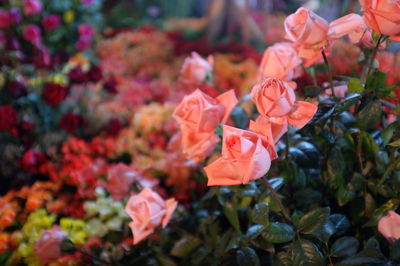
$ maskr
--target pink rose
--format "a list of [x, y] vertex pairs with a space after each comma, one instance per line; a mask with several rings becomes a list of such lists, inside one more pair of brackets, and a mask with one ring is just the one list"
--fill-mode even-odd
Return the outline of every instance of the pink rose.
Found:
[[208, 186], [223, 185], [230, 185], [247, 184], [249, 181], [257, 179], [261, 177], [267, 173], [271, 164], [271, 156], [266, 147], [264, 147], [262, 138], [256, 133], [224, 125], [223, 132], [223, 140], [221, 157], [204, 168], [208, 178]]
[[[334, 89], [335, 95], [340, 98], [344, 98], [348, 90], [348, 86], [346, 85], [341, 85], [339, 86], [335, 86]], [[320, 95], [328, 98], [332, 96], [332, 92], [331, 89], [327, 89]]]
[[10, 13], [5, 10], [0, 8], [0, 29], [5, 29], [10, 27], [12, 20]]
[[23, 36], [25, 40], [31, 43], [36, 46], [41, 46], [41, 32], [40, 28], [36, 25], [32, 24], [30, 24], [26, 26], [25, 27], [23, 30]]
[[397, 0], [360, 0], [361, 8], [363, 15], [364, 20], [367, 26], [376, 32], [385, 35], [392, 36], [400, 34], [400, 2]]
[[356, 14], [352, 13], [337, 19], [329, 24], [328, 38], [331, 39], [338, 39], [348, 34], [350, 39], [355, 39], [356, 36], [359, 36], [359, 34], [364, 32], [366, 28], [364, 21], [361, 16], [360, 16]]
[[127, 203], [125, 210], [132, 220], [129, 224], [133, 235], [133, 244], [136, 244], [146, 238], [153, 233], [155, 228], [161, 225], [164, 229], [171, 218], [173, 213], [177, 206], [177, 202], [172, 198], [165, 201], [156, 193], [149, 188], [144, 188], [139, 194], [131, 196]]
[[76, 49], [80, 50], [78, 51], [83, 51], [88, 49], [90, 46], [91, 39], [90, 37], [82, 36], [81, 36], [77, 42], [75, 44]]
[[316, 45], [323, 43], [327, 40], [327, 36], [329, 25], [327, 21], [306, 8], [301, 7], [293, 14], [289, 15], [286, 19], [284, 23], [286, 33], [288, 37], [291, 41], [311, 46]]
[[48, 15], [42, 19], [42, 23], [45, 29], [51, 31], [56, 29], [59, 25], [61, 21], [61, 19], [59, 15]]
[[259, 79], [267, 77], [280, 79], [288, 81], [293, 80], [296, 76], [296, 68], [301, 65], [302, 62], [294, 48], [292, 48], [292, 44], [287, 42], [281, 42], [267, 48], [263, 56], [259, 69]]
[[185, 96], [172, 115], [180, 125], [182, 130], [189, 130], [201, 133], [210, 133], [214, 131], [220, 123], [225, 123], [234, 107], [238, 101], [233, 90], [228, 91], [220, 95], [214, 99], [198, 89], [191, 94], [186, 96]]
[[41, 12], [43, 7], [42, 8], [42, 4], [40, 0], [23, 0], [23, 2], [24, 14], [28, 16], [28, 15], [32, 15], [37, 14]]
[[296, 101], [296, 97], [293, 89], [284, 81], [277, 79], [267, 78], [262, 82], [254, 86], [251, 92], [251, 100], [255, 103], [260, 115], [265, 116], [269, 118], [274, 117], [283, 117], [287, 119], [287, 123], [296, 127], [301, 128], [311, 120], [317, 110], [316, 106], [308, 102]]
[[51, 262], [59, 258], [62, 254], [60, 246], [63, 240], [67, 238], [67, 234], [63, 231], [56, 225], [49, 230], [45, 230], [42, 234], [40, 238], [35, 245], [35, 250], [40, 259], [41, 263], [46, 264]]
[[[250, 130], [268, 138], [271, 147], [272, 146], [273, 148], [273, 144], [278, 142], [279, 139], [287, 132], [288, 128], [288, 123], [286, 117], [271, 117], [269, 118], [265, 116], [260, 116], [254, 121], [250, 120], [249, 130]], [[274, 154], [271, 150], [269, 154]], [[272, 159], [276, 158], [276, 156], [272, 156]], [[272, 143], [271, 141], [272, 138]]]
[[95, 30], [92, 25], [87, 23], [83, 23], [78, 26], [78, 31], [80, 36], [92, 37], [94, 35], [95, 31]]
[[379, 220], [378, 225], [378, 230], [389, 242], [393, 243], [398, 239], [400, 238], [400, 215], [393, 211], [389, 211], [389, 215], [383, 217]]
[[111, 195], [113, 199], [117, 201], [122, 200], [125, 196], [129, 195], [131, 189], [131, 185], [136, 181], [142, 187], [151, 187], [157, 184], [157, 182], [140, 176], [139, 174], [130, 167], [122, 163], [118, 163], [120, 164], [113, 165], [108, 169], [107, 184], [107, 190]]
[[180, 149], [182, 153], [187, 159], [191, 159], [197, 162], [204, 160], [208, 156], [212, 153], [215, 147], [219, 141], [219, 137], [213, 133], [200, 133], [189, 130], [182, 130], [181, 135], [181, 149]]
[[206, 78], [207, 74], [212, 72], [213, 68], [214, 61], [212, 56], [208, 56], [207, 60], [203, 59], [200, 55], [195, 52], [192, 52], [191, 57], [186, 58], [183, 65], [181, 69], [180, 77], [180, 81], [187, 86], [194, 87], [198, 86], [203, 83]]

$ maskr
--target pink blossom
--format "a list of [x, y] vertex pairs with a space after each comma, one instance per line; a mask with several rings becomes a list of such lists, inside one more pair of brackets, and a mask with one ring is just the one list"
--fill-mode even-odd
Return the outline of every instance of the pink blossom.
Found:
[[11, 18], [10, 13], [3, 9], [0, 9], [0, 29], [5, 29], [10, 27], [11, 23]]
[[57, 226], [53, 226], [53, 229], [45, 230], [42, 234], [40, 238], [35, 245], [35, 250], [41, 262], [44, 264], [50, 263], [58, 258], [62, 255], [61, 249], [60, 247], [63, 240], [67, 238], [67, 234], [63, 231]]
[[51, 31], [51, 30], [55, 30], [59, 25], [61, 21], [61, 19], [59, 15], [49, 15], [45, 17], [44, 17], [41, 22], [45, 29]]
[[25, 40], [35, 45], [36, 46], [40, 46], [41, 42], [41, 32], [40, 28], [36, 25], [32, 24], [30, 24], [26, 26], [25, 27], [23, 30], [23, 36]]
[[39, 0], [24, 0], [23, 2], [24, 14], [28, 16], [28, 15], [32, 15], [37, 14], [41, 12], [43, 7], [41, 1]]

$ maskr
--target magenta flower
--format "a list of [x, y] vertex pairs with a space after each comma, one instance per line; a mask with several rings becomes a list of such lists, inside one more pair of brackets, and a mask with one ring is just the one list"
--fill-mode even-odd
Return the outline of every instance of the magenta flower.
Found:
[[37, 14], [41, 12], [43, 8], [42, 4], [40, 0], [24, 0], [23, 2], [24, 14], [28, 16], [28, 15], [32, 15]]

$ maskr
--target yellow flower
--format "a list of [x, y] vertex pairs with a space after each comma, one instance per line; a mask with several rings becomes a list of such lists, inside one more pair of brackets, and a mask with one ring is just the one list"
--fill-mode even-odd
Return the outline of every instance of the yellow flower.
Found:
[[72, 23], [74, 21], [75, 17], [75, 12], [73, 10], [69, 10], [65, 12], [63, 17], [65, 22], [68, 23]]

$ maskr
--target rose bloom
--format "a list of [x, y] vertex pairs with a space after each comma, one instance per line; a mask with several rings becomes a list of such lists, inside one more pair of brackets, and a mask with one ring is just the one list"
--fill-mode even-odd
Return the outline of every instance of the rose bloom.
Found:
[[220, 123], [225, 123], [234, 107], [238, 101], [233, 90], [228, 91], [220, 95], [214, 99], [198, 89], [191, 94], [184, 97], [184, 98], [175, 110], [173, 116], [180, 125], [182, 131], [187, 130], [204, 133], [209, 133], [214, 131]]
[[76, 43], [75, 44], [75, 48], [79, 50], [79, 51], [83, 51], [89, 48], [90, 47], [91, 37], [84, 36], [80, 36], [80, 37]]
[[42, 264], [46, 264], [51, 262], [57, 259], [62, 256], [61, 245], [62, 241], [68, 237], [66, 233], [60, 229], [56, 224], [50, 229], [43, 232], [40, 238], [35, 245], [35, 250]]
[[59, 84], [53, 83], [46, 83], [44, 86], [42, 96], [45, 102], [49, 105], [50, 105], [54, 106], [60, 104], [66, 97], [68, 93], [68, 89], [66, 87]]
[[376, 32], [385, 35], [392, 36], [400, 34], [400, 4], [398, 0], [360, 0], [361, 8], [363, 15], [364, 20], [367, 26]]
[[288, 16], [284, 22], [285, 30], [289, 39], [295, 42], [301, 43], [307, 45], [314, 45], [318, 44], [327, 40], [327, 36], [329, 25], [327, 21], [308, 9], [301, 7], [295, 13]]
[[297, 53], [290, 43], [286, 42], [281, 42], [267, 48], [263, 56], [259, 69], [259, 79], [266, 77], [276, 78], [289, 81], [295, 79], [296, 75], [295, 71], [297, 67], [301, 65], [302, 62]]
[[84, 122], [85, 122], [83, 117], [79, 115], [71, 113], [67, 113], [63, 115], [60, 120], [60, 127], [67, 132], [71, 134], [75, 132], [79, 127], [83, 126]]
[[61, 21], [61, 19], [59, 15], [49, 15], [45, 17], [44, 17], [41, 22], [45, 29], [51, 31], [56, 29], [59, 25]]
[[9, 131], [15, 127], [17, 123], [17, 113], [14, 108], [10, 105], [5, 105], [7, 106], [0, 106], [0, 131]]
[[165, 228], [177, 206], [177, 202], [172, 198], [165, 201], [155, 192], [148, 188], [144, 188], [139, 194], [131, 196], [126, 205], [125, 210], [132, 220], [129, 224], [133, 235], [133, 244], [135, 245], [146, 238], [153, 233], [155, 228], [161, 225]]
[[223, 129], [223, 137], [221, 157], [204, 168], [208, 178], [208, 186], [223, 185], [230, 185], [247, 184], [249, 181], [257, 179], [261, 177], [267, 173], [271, 164], [271, 157], [268, 151], [264, 146], [261, 137], [256, 133], [250, 131], [239, 129], [225, 125]]
[[129, 194], [130, 189], [133, 182], [137, 181], [141, 187], [152, 187], [156, 185], [158, 181], [142, 177], [135, 171], [130, 167], [122, 163], [118, 163], [118, 164], [110, 166], [107, 173], [107, 187], [106, 185], [107, 190], [111, 195], [114, 200], [118, 201], [122, 199]]
[[313, 104], [301, 101], [296, 101], [296, 97], [293, 89], [285, 82], [278, 79], [273, 79], [269, 78], [254, 86], [251, 92], [251, 100], [255, 103], [260, 115], [268, 117], [286, 117], [288, 123], [298, 128], [304, 127], [312, 118], [317, 110], [317, 107]]
[[[273, 145], [278, 142], [279, 139], [286, 133], [288, 129], [288, 125], [286, 117], [271, 117], [269, 118], [265, 116], [260, 115], [255, 121], [250, 120], [249, 130], [259, 134], [267, 139], [263, 141], [267, 141], [271, 147], [275, 147]], [[269, 150], [272, 155], [273, 155], [274, 150]], [[276, 156], [272, 156], [273, 160]]]
[[92, 37], [94, 35], [95, 31], [95, 30], [92, 25], [87, 23], [83, 23], [78, 26], [78, 32], [80, 36]]
[[187, 57], [184, 62], [181, 69], [180, 76], [180, 81], [187, 86], [195, 87], [203, 83], [208, 73], [212, 72], [214, 61], [212, 56], [209, 56], [206, 60], [201, 57], [198, 53], [192, 51], [191, 57]]
[[41, 32], [40, 28], [36, 25], [32, 24], [28, 24], [30, 25], [25, 26], [23, 30], [23, 36], [25, 40], [35, 45], [35, 46], [39, 46], [41, 41]]
[[25, 152], [21, 159], [21, 166], [24, 170], [35, 174], [39, 172], [40, 165], [44, 164], [45, 158], [45, 157], [43, 153], [31, 149]]
[[40, 0], [23, 0], [23, 4], [24, 14], [27, 15], [32, 15], [37, 14], [41, 12], [43, 7], [42, 8], [42, 4]]
[[11, 21], [11, 18], [10, 13], [5, 10], [0, 8], [0, 29], [6, 29], [10, 27], [12, 19]]
[[381, 234], [390, 242], [393, 243], [398, 239], [400, 238], [400, 215], [393, 211], [389, 211], [388, 215], [381, 218], [378, 223], [378, 229]]

